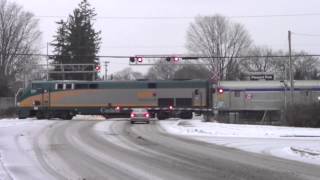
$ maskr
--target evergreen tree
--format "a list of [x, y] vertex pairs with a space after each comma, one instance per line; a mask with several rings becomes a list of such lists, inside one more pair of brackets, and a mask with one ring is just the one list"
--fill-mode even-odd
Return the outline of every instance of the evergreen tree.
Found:
[[[91, 7], [87, 0], [83, 0], [68, 18], [67, 22], [61, 21], [57, 23], [59, 26], [55, 38], [53, 46], [54, 46], [54, 52], [57, 56], [54, 57], [54, 63], [61, 64], [98, 64], [98, 60], [96, 56], [100, 48], [101, 39], [100, 37], [101, 31], [95, 31], [93, 27], [93, 22], [96, 15], [95, 9]], [[78, 74], [65, 74], [62, 79], [87, 80], [92, 80], [92, 74], [86, 74], [80, 73]], [[61, 79], [60, 75], [56, 75], [51, 77], [54, 79]], [[91, 68], [86, 70], [88, 71], [95, 70]]]

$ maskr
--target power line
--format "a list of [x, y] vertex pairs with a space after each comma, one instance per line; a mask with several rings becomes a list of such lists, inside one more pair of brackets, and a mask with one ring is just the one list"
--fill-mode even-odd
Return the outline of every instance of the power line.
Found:
[[[193, 19], [198, 16], [97, 16], [96, 19], [115, 20], [176, 20]], [[225, 17], [232, 18], [266, 18], [285, 17], [296, 17], [315, 16], [320, 16], [320, 13], [296, 13], [294, 14], [275, 14], [255, 15], [243, 15], [227, 16]], [[41, 16], [36, 16], [34, 17], [41, 18], [66, 18], [69, 16], [64, 16], [46, 15], [39, 15]]]
[[301, 16], [299, 17], [308, 16], [320, 16], [320, 13], [296, 13], [292, 14], [274, 14], [258, 15], [252, 15], [236, 16], [228, 16], [226, 17], [233, 18], [266, 18], [283, 17], [297, 17]]
[[[181, 55], [177, 57], [184, 59], [184, 60], [201, 59], [229, 59], [234, 58], [232, 59], [252, 58], [287, 58], [290, 56], [288, 55], [264, 55], [256, 56], [252, 55], [234, 56], [213, 56], [185, 55]], [[82, 55], [80, 56], [71, 56], [74, 57], [86, 57], [105, 58], [124, 59], [128, 59], [134, 56], [130, 56], [110, 55], [99, 55], [95, 56], [89, 55]], [[8, 54], [6, 55], [26, 56], [30, 56], [47, 57], [51, 58], [58, 57], [70, 57], [68, 56], [57, 55], [37, 54], [28, 54], [18, 53], [16, 54]], [[171, 57], [171, 55], [139, 55], [139, 57], [146, 58], [164, 58]], [[320, 54], [304, 54], [306, 55], [300, 54], [294, 54], [296, 55], [291, 55], [291, 57], [320, 57]]]
[[186, 47], [182, 45], [180, 46], [176, 45], [178, 46], [172, 46], [168, 45], [168, 46], [163, 45], [165, 46], [103, 46], [103, 48], [112, 49], [150, 49], [165, 48], [183, 48]]
[[316, 37], [320, 37], [320, 34], [314, 34], [302, 33], [298, 33], [292, 32], [293, 35], [304, 36]]

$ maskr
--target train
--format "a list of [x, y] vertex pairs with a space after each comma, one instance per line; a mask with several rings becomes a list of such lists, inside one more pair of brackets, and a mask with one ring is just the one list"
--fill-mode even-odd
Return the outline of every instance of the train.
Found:
[[18, 109], [18, 117], [21, 118], [35, 117], [39, 119], [59, 118], [64, 119], [72, 119], [76, 114], [91, 115], [102, 115], [106, 117], [129, 117], [132, 108], [147, 108], [152, 117], [156, 117], [161, 120], [172, 117], [176, 117], [184, 119], [191, 119], [194, 114], [203, 115], [207, 118], [212, 118], [227, 117], [229, 120], [246, 115], [255, 114], [254, 118], [263, 118], [277, 114], [281, 114], [292, 101], [299, 104], [306, 104], [319, 103], [320, 97], [320, 80], [298, 80], [294, 81], [294, 88], [290, 92], [290, 84], [286, 81], [267, 80], [263, 81], [221, 81], [217, 83], [212, 83], [207, 80], [156, 80], [120, 81], [69, 81], [34, 81], [24, 89], [20, 89], [16, 95], [16, 102]]
[[146, 80], [136, 81], [72, 81], [35, 81], [25, 88], [18, 91], [16, 95], [16, 100], [18, 108], [18, 118], [35, 117], [39, 119], [58, 118], [69, 120], [78, 114], [89, 115], [102, 115], [106, 117], [129, 117], [132, 108], [146, 108], [152, 116], [162, 120], [173, 116], [185, 119], [191, 119], [194, 112], [212, 111], [212, 99], [211, 95], [212, 87], [208, 81], [202, 80], [158, 81], [150, 81]]

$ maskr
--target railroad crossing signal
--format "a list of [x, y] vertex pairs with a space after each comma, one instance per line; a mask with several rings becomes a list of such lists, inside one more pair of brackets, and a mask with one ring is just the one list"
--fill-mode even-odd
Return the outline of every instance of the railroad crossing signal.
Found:
[[165, 58], [167, 62], [177, 62], [181, 59], [179, 57], [175, 56], [171, 57], [167, 57]]
[[98, 64], [95, 68], [96, 72], [100, 72], [101, 70], [101, 66], [99, 65]]
[[[187, 61], [192, 60], [199, 60], [199, 57], [193, 56], [175, 55], [137, 55], [135, 56], [130, 56], [129, 59], [129, 65], [145, 65], [149, 66], [150, 65], [154, 65], [158, 64], [159, 61], [163, 61], [160, 63], [168, 63], [178, 65], [183, 64], [187, 64], [181, 60], [183, 60]], [[203, 65], [203, 63], [191, 63], [194, 64], [199, 64]], [[188, 64], [190, 64], [189, 62]]]
[[130, 57], [129, 59], [130, 63], [142, 63], [143, 61], [143, 57], [139, 56], [133, 56], [135, 57]]
[[223, 88], [219, 88], [218, 91], [219, 94], [223, 94], [224, 93], [224, 89]]

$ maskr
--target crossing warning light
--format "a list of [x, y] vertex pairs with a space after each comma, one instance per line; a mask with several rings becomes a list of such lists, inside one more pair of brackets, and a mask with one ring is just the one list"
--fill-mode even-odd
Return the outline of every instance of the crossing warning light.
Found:
[[138, 62], [141, 63], [143, 62], [143, 58], [141, 57], [136, 57]]
[[135, 62], [135, 57], [130, 57], [129, 60], [132, 64], [133, 63]]
[[143, 57], [139, 56], [133, 56], [135, 57], [130, 57], [129, 59], [130, 63], [136, 63], [134, 62], [142, 63], [143, 61]]
[[223, 94], [224, 93], [224, 89], [223, 88], [219, 88], [218, 91], [219, 94]]
[[100, 72], [101, 68], [100, 64], [99, 66], [98, 64], [95, 68], [96, 71], [99, 72]]
[[167, 57], [165, 58], [167, 62], [177, 62], [181, 59], [179, 57], [175, 56], [171, 57]]

